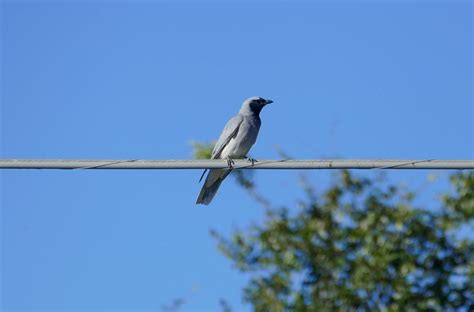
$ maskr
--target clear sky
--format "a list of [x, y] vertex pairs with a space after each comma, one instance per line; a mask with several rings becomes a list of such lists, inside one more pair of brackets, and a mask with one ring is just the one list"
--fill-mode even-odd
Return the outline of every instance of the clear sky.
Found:
[[[277, 158], [276, 145], [297, 159], [330, 157], [363, 158], [474, 159], [473, 124], [472, 1], [401, 1], [228, 2], [82, 1], [5, 1], [1, 1], [1, 158], [190, 159], [192, 152], [189, 142], [215, 140], [228, 118], [237, 113], [244, 98], [255, 95], [274, 99], [274, 104], [262, 111], [262, 129], [251, 154], [256, 159]], [[241, 303], [241, 288], [247, 280], [217, 250], [209, 228], [225, 234], [262, 220], [263, 211], [230, 179], [224, 183], [211, 206], [194, 206], [199, 189], [200, 170], [164, 171], [1, 171], [1, 214], [0, 311], [158, 311], [179, 296], [187, 300], [181, 311], [217, 311], [219, 298], [224, 298], [238, 311], [247, 311], [251, 308]], [[297, 173], [288, 171], [258, 171], [255, 175], [259, 190], [279, 205], [294, 203], [302, 194], [297, 185]], [[423, 184], [429, 171], [387, 173], [392, 181], [404, 181], [415, 188]], [[321, 190], [332, 173], [326, 171], [305, 172]], [[447, 185], [445, 171], [426, 199], [433, 204], [436, 192]]]

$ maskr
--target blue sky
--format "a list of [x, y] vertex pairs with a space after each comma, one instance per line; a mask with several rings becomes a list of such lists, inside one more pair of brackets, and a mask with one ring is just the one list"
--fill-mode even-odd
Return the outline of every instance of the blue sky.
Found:
[[[275, 103], [262, 112], [263, 123], [258, 140], [251, 153], [257, 159], [277, 158], [276, 145], [297, 159], [331, 157], [364, 158], [473, 159], [472, 5], [471, 1], [263, 2], [250, 3], [119, 1], [2, 1], [1, 5], [1, 158], [189, 159], [192, 153], [189, 142], [215, 140], [228, 118], [237, 112], [244, 98], [255, 95], [273, 99]], [[226, 181], [210, 207], [194, 206], [200, 186], [197, 182], [201, 172], [196, 170], [168, 171], [1, 171], [1, 217], [0, 308], [4, 311], [155, 311], [180, 296], [187, 300], [181, 311], [217, 311], [219, 298], [225, 298], [238, 312], [251, 310], [241, 302], [241, 288], [247, 280], [217, 251], [215, 241], [208, 235], [211, 228], [225, 234], [262, 220], [263, 211], [230, 179]], [[255, 175], [259, 190], [278, 204], [293, 204], [301, 195], [296, 171], [259, 171]], [[389, 179], [416, 188], [424, 184], [430, 171], [402, 172], [388, 172]], [[446, 188], [446, 172], [440, 172], [440, 180], [423, 194], [425, 203], [434, 203], [437, 194]], [[332, 172], [309, 170], [306, 174], [322, 190]]]

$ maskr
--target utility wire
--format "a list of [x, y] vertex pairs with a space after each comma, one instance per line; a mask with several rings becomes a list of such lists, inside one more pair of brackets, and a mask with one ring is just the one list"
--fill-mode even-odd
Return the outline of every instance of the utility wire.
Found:
[[[315, 160], [258, 160], [253, 164], [246, 160], [233, 160], [232, 167], [236, 169], [474, 169], [474, 160], [437, 160], [433, 159], [423, 160], [369, 160], [317, 159]], [[0, 159], [0, 169], [73, 169], [77, 170], [86, 169], [198, 169], [220, 169], [229, 168], [228, 160], [117, 160], [84, 160], [62, 159], [46, 159], [42, 160], [36, 159]]]

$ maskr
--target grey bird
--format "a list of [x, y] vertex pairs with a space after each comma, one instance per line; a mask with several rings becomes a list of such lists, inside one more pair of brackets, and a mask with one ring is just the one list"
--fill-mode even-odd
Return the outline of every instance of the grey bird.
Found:
[[[211, 159], [228, 159], [229, 169], [211, 169], [208, 174], [195, 204], [203, 204], [208, 205], [214, 197], [221, 183], [229, 174], [232, 170], [232, 159], [241, 159], [246, 157], [253, 163], [255, 161], [247, 157], [247, 154], [250, 149], [256, 141], [261, 124], [260, 115], [261, 109], [274, 101], [258, 97], [250, 97], [244, 101], [238, 114], [229, 120], [225, 126], [213, 150]], [[206, 169], [201, 178], [205, 175]]]

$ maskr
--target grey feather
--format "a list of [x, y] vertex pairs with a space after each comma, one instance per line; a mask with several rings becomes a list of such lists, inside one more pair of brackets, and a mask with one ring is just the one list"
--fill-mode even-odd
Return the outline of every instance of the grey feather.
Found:
[[[215, 145], [212, 152], [211, 159], [218, 159], [222, 151], [231, 139], [237, 135], [239, 127], [243, 120], [243, 116], [237, 115], [230, 119], [225, 126], [224, 129]], [[205, 169], [200, 177], [199, 181], [200, 183], [205, 174], [208, 169]]]
[[[213, 150], [211, 159], [237, 159], [244, 158], [250, 149], [256, 141], [260, 127], [261, 121], [259, 116], [260, 112], [265, 105], [272, 103], [272, 101], [257, 97], [252, 97], [243, 102], [239, 114], [230, 119], [225, 126]], [[229, 169], [213, 169], [209, 171], [203, 186], [196, 202], [198, 204], [209, 204], [216, 194], [219, 187], [222, 182], [232, 170], [230, 167]], [[205, 172], [201, 175], [201, 180]]]
[[195, 204], [203, 204], [207, 205], [211, 202], [218, 190], [222, 182], [233, 169], [211, 169], [208, 174]]
[[228, 121], [224, 128], [219, 138], [214, 147], [212, 154], [211, 159], [218, 159], [222, 151], [232, 138], [233, 138], [237, 135], [240, 126], [243, 120], [244, 119], [242, 115], [236, 115]]

